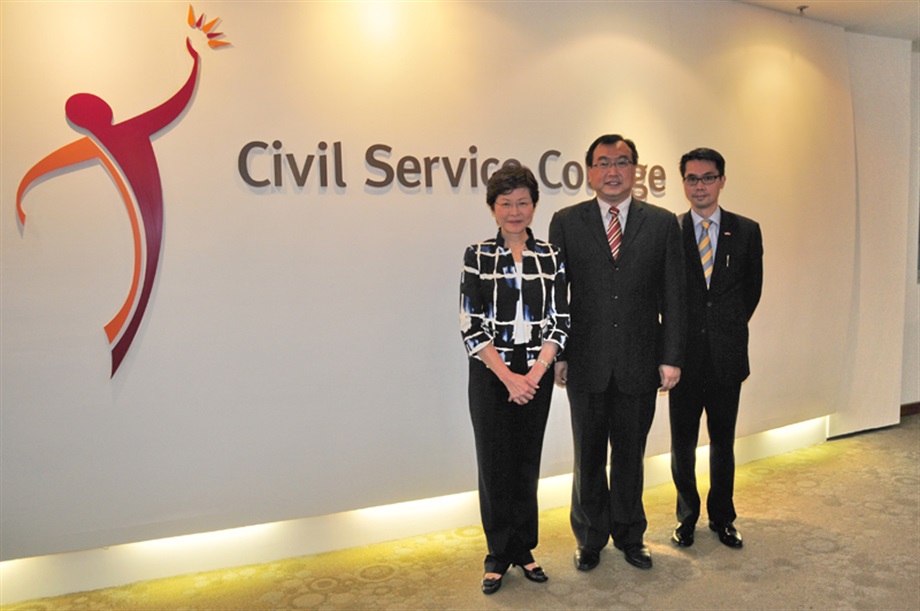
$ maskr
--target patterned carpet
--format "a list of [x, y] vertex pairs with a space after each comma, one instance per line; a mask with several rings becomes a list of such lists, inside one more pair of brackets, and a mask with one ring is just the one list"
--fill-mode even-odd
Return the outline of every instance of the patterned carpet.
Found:
[[478, 526], [399, 541], [261, 565], [196, 574], [5, 606], [3, 610], [152, 609], [226, 610], [235, 609], [920, 609], [920, 416], [908, 416], [899, 426], [830, 441], [821, 445], [744, 465], [738, 469], [736, 498], [745, 547], [738, 551], [721, 546], [713, 533], [698, 529], [695, 546], [680, 550], [669, 544], [674, 500], [673, 486], [663, 485], [645, 491], [650, 527], [646, 537], [656, 566], [648, 572], [628, 566], [620, 553], [608, 546], [597, 569], [589, 573], [576, 572], [572, 564], [573, 541], [565, 507], [541, 513], [541, 545], [535, 553], [551, 578], [545, 585], [528, 582], [520, 572], [509, 572], [500, 591], [489, 598], [478, 592], [485, 541]]

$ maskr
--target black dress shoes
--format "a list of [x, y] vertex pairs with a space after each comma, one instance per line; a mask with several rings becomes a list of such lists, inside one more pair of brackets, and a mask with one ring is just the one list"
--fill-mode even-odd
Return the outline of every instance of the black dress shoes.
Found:
[[589, 571], [598, 566], [600, 559], [600, 555], [599, 551], [579, 547], [576, 551], [574, 558], [574, 562], [577, 569], [583, 571]]
[[481, 589], [484, 594], [490, 595], [496, 592], [501, 588], [503, 575], [502, 575], [497, 578], [488, 577], [490, 578], [483, 577]]
[[529, 580], [534, 582], [541, 583], [546, 582], [548, 578], [543, 569], [539, 565], [534, 567], [533, 569], [528, 569], [524, 566], [520, 564], [520, 567], [524, 573], [524, 576]]
[[731, 522], [718, 524], [710, 521], [709, 525], [710, 529], [718, 534], [719, 539], [721, 543], [729, 547], [736, 548], [741, 548], [743, 544], [742, 538], [739, 532], [735, 528]]
[[694, 541], [694, 534], [695, 528], [693, 525], [678, 523], [672, 535], [672, 541], [677, 545], [681, 547], [689, 547], [693, 545]]
[[652, 560], [649, 549], [644, 544], [638, 544], [627, 545], [623, 547], [623, 551], [626, 561], [630, 564], [641, 569], [652, 569]]

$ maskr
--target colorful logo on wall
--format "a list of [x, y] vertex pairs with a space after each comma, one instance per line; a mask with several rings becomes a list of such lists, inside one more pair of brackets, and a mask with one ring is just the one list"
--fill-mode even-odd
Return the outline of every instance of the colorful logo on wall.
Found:
[[[87, 135], [52, 152], [32, 167], [21, 180], [16, 197], [17, 215], [22, 231], [27, 220], [22, 205], [23, 196], [30, 187], [53, 172], [87, 162], [97, 162], [103, 165], [117, 187], [128, 212], [133, 237], [134, 253], [132, 280], [125, 302], [104, 328], [111, 350], [111, 376], [115, 374], [131, 346], [149, 304], [160, 260], [163, 232], [163, 195], [157, 159], [152, 144], [152, 139], [175, 122], [191, 104], [199, 73], [199, 55], [192, 46], [190, 38], [186, 38], [186, 47], [193, 61], [190, 75], [178, 91], [163, 103], [135, 117], [115, 123], [113, 110], [106, 101], [93, 94], [78, 93], [70, 97], [65, 104], [65, 114], [71, 125]], [[213, 49], [229, 45], [214, 28], [219, 18], [206, 23], [203, 14], [196, 20], [193, 8], [189, 6], [187, 25], [204, 33], [209, 47]]]

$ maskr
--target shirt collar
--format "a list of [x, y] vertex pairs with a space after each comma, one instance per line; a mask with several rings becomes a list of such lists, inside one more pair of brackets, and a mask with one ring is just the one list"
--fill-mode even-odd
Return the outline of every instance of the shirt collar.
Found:
[[[527, 227], [526, 230], [528, 237], [525, 245], [527, 250], [534, 251], [536, 250], [536, 245], [534, 236], [531, 228]], [[496, 242], [498, 247], [505, 248], [505, 241], [501, 232], [500, 228], [497, 233]]]
[[[632, 201], [632, 195], [629, 195], [626, 200], [617, 205], [620, 215], [624, 216], [628, 214], [629, 207]], [[611, 205], [605, 202], [599, 197], [595, 200], [597, 200], [602, 216], [606, 217], [610, 210]]]
[[695, 227], [699, 227], [701, 222], [704, 220], [708, 220], [717, 226], [721, 226], [721, 208], [717, 205], [716, 209], [712, 215], [707, 219], [698, 214], [692, 207], [690, 210], [691, 216]]

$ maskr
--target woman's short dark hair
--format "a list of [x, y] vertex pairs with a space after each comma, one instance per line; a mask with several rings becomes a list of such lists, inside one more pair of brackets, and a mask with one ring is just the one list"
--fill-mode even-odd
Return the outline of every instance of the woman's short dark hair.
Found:
[[530, 169], [524, 166], [516, 165], [506, 165], [494, 172], [489, 179], [487, 187], [487, 203], [492, 210], [498, 197], [521, 187], [528, 189], [534, 206], [538, 203], [539, 195], [538, 184], [534, 175]]

